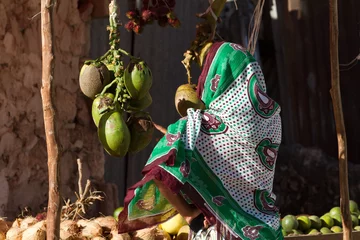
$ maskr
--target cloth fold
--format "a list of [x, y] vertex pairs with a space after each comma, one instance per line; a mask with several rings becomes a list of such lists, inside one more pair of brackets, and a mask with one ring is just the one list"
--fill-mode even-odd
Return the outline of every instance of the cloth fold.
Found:
[[225, 42], [213, 43], [206, 58], [204, 66], [198, 82], [198, 95], [206, 106], [205, 110], [188, 109], [187, 116], [170, 125], [165, 136], [157, 144], [143, 170], [144, 176], [142, 180], [130, 188], [125, 199], [125, 210], [119, 214], [119, 232], [122, 233], [148, 227], [165, 221], [177, 213], [173, 207], [160, 193], [153, 180], [160, 180], [173, 192], [182, 195], [187, 202], [199, 208], [207, 219], [211, 219], [218, 235], [226, 239], [282, 239], [278, 209], [275, 205], [275, 195], [271, 192], [278, 149], [281, 142], [281, 122], [279, 105], [267, 95], [265, 81], [259, 65], [251, 55], [241, 45]]

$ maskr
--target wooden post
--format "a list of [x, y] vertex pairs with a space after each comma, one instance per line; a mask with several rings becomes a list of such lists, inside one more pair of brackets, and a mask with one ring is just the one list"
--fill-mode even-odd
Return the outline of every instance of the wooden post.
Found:
[[52, 240], [59, 239], [60, 227], [60, 214], [61, 208], [59, 184], [60, 180], [59, 171], [59, 151], [57, 143], [57, 134], [54, 120], [55, 112], [52, 96], [52, 83], [54, 75], [54, 60], [53, 37], [53, 26], [52, 17], [54, 4], [54, 0], [41, 0], [41, 26], [42, 48], [42, 82], [41, 95], [42, 99], [44, 123], [46, 139], [48, 159], [49, 189], [48, 195], [47, 222], [47, 239]]
[[330, 30], [330, 54], [331, 76], [331, 94], [334, 112], [334, 115], [336, 127], [338, 144], [339, 172], [340, 194], [340, 205], [342, 216], [343, 236], [343, 240], [351, 240], [352, 232], [352, 222], [349, 207], [348, 173], [347, 156], [347, 144], [344, 120], [343, 113], [339, 79], [340, 79], [339, 69], [338, 46], [338, 0], [329, 0], [329, 8]]

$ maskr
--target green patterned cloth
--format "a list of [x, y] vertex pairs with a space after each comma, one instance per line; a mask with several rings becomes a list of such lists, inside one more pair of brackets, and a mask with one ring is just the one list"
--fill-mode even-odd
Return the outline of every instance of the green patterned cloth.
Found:
[[130, 189], [125, 201], [126, 210], [119, 217], [119, 233], [137, 229], [164, 221], [177, 213], [160, 193], [153, 181], [154, 177], [161, 180], [172, 190], [181, 194], [190, 204], [194, 204], [202, 210], [205, 216], [215, 219], [212, 223], [224, 239], [282, 239], [279, 214], [275, 203], [275, 196], [272, 192], [275, 164], [281, 139], [281, 122], [279, 105], [267, 95], [265, 81], [260, 66], [250, 54], [240, 45], [222, 42], [213, 44], [208, 54], [204, 68], [199, 80], [199, 87], [202, 101], [207, 105], [204, 111], [188, 109], [188, 115], [168, 127], [168, 132], [156, 145], [144, 169], [144, 178]]

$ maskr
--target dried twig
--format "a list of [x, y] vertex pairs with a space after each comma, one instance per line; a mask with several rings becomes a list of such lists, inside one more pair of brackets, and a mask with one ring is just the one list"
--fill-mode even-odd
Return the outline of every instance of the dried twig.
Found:
[[81, 183], [82, 181], [82, 164], [80, 159], [77, 159], [79, 177], [78, 182], [79, 189], [79, 193], [75, 193], [77, 200], [73, 203], [71, 203], [70, 199], [66, 200], [64, 205], [62, 209], [62, 217], [61, 215], [62, 220], [66, 220], [70, 219], [74, 220], [77, 218], [83, 218], [86, 213], [87, 208], [91, 205], [96, 201], [103, 201], [103, 195], [102, 197], [103, 192], [99, 191], [92, 191], [91, 188], [91, 184], [90, 180], [87, 180], [84, 190]]
[[339, 174], [340, 192], [340, 204], [342, 217], [343, 235], [343, 240], [352, 240], [352, 222], [349, 207], [348, 173], [347, 154], [347, 143], [344, 119], [342, 105], [340, 87], [340, 82], [338, 48], [338, 36], [339, 32], [338, 27], [338, 0], [330, 0], [329, 3], [330, 39], [330, 53], [331, 75], [331, 94], [333, 105], [335, 122], [337, 134], [338, 146]]

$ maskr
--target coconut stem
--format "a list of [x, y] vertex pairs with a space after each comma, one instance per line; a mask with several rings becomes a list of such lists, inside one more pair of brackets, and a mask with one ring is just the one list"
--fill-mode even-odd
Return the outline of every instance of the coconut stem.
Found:
[[119, 20], [118, 19], [118, 6], [116, 0], [112, 0], [109, 5], [109, 25], [108, 29], [110, 33], [109, 34], [109, 40], [111, 48], [112, 49], [117, 49], [120, 41], [120, 35], [118, 29], [118, 24]]
[[100, 95], [104, 95], [110, 87], [114, 84], [118, 82], [118, 78], [115, 78], [112, 82], [105, 86], [100, 94]]

